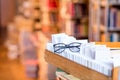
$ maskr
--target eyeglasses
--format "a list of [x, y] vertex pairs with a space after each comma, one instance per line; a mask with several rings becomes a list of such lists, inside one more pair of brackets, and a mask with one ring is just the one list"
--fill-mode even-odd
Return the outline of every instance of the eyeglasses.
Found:
[[66, 48], [70, 48], [68, 49], [72, 52], [79, 52], [80, 50], [81, 43], [75, 42], [69, 44], [68, 45], [63, 43], [58, 43], [53, 45], [54, 49], [54, 52], [58, 53], [62, 53]]

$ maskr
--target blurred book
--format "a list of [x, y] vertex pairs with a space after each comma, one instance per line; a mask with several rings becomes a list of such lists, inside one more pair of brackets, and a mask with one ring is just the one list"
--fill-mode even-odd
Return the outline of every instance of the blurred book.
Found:
[[56, 73], [57, 77], [61, 80], [81, 80], [77, 78], [72, 75], [68, 74], [60, 69], [57, 69]]

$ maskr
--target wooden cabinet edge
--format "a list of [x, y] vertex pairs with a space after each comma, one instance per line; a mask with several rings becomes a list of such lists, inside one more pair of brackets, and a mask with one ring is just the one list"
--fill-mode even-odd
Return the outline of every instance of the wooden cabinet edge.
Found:
[[120, 66], [118, 67], [113, 68], [113, 71], [112, 80], [120, 80]]
[[[45, 58], [47, 62], [52, 64], [59, 68], [60, 68], [66, 72], [69, 73], [74, 76], [81, 79], [82, 80], [92, 80], [90, 79], [95, 80], [117, 80], [113, 78], [117, 75], [115, 75], [116, 71], [113, 71], [113, 75], [110, 77], [104, 75], [98, 72], [83, 66], [76, 63], [70, 60], [68, 60], [68, 59], [63, 57], [56, 54], [54, 54], [50, 51], [46, 50], [45, 53]], [[60, 62], [66, 62], [62, 64], [60, 63], [56, 63], [57, 61]], [[72, 65], [71, 69], [70, 67], [69, 64], [70, 65]], [[76, 69], [77, 66], [78, 69]]]

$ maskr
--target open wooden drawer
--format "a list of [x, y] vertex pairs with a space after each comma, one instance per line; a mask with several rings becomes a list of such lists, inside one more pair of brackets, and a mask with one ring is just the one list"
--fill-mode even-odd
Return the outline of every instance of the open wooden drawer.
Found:
[[[45, 53], [45, 58], [47, 62], [52, 64], [68, 73], [76, 77], [81, 79], [82, 80], [120, 80], [120, 79], [118, 79], [120, 75], [119, 72], [120, 74], [120, 67], [117, 67], [112, 70], [112, 76], [110, 77], [104, 75], [98, 72], [86, 67], [81, 65], [66, 58], [59, 55], [53, 53], [53, 52], [46, 50]], [[106, 43], [101, 43], [103, 44], [104, 44]], [[100, 44], [100, 43], [96, 43], [99, 44]], [[111, 44], [110, 42], [109, 44]]]

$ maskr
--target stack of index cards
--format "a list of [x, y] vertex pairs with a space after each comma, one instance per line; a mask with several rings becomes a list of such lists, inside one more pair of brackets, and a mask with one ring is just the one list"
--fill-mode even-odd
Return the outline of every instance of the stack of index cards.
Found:
[[74, 52], [70, 51], [67, 47], [63, 52], [59, 53], [55, 52], [57, 54], [64, 57], [69, 59], [75, 62], [84, 66], [92, 69], [103, 74], [107, 76], [111, 76], [112, 74], [113, 62], [110, 56], [109, 57], [110, 53], [110, 49], [108, 48], [104, 45], [96, 45], [93, 43], [88, 43], [88, 40], [76, 40], [74, 37], [66, 35], [65, 33], [60, 33], [62, 34], [56, 34], [52, 35], [52, 43], [48, 43], [47, 45], [47, 49], [53, 52], [54, 52], [54, 48], [53, 45], [56, 44], [60, 43], [69, 44], [73, 42], [76, 42], [81, 43], [80, 48], [79, 46], [80, 51], [78, 52]]

